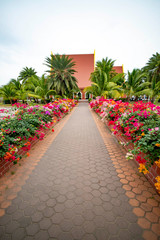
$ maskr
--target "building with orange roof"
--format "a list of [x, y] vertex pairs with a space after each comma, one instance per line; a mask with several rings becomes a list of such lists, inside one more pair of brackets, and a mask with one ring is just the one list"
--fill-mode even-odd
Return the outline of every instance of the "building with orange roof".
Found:
[[[72, 58], [75, 63], [76, 64], [74, 68], [76, 71], [77, 72], [73, 75], [77, 78], [78, 82], [78, 86], [81, 92], [77, 93], [77, 96], [82, 99], [86, 99], [93, 96], [89, 95], [91, 94], [86, 93], [83, 91], [85, 87], [90, 86], [91, 86], [90, 76], [93, 71], [94, 71], [95, 63], [95, 50], [93, 54], [65, 54], [70, 58]], [[123, 73], [123, 65], [121, 66], [115, 66], [113, 67], [117, 73]]]

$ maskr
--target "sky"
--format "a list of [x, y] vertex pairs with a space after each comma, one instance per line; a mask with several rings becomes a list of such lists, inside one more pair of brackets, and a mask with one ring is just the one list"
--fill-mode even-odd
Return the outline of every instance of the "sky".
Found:
[[135, 68], [142, 68], [148, 61], [150, 57], [157, 52], [160, 52], [160, 33], [159, 29], [160, 23], [160, 0], [68, 0], [0, 0], [0, 86], [8, 83], [13, 78], [17, 78], [21, 70], [25, 67], [30, 67], [34, 68], [40, 77], [48, 69], [45, 65], [45, 58], [50, 56], [51, 51], [55, 54], [84, 54], [95, 53], [95, 60], [97, 61], [107, 57], [115, 61], [115, 66], [124, 65], [124, 72], [131, 71]]

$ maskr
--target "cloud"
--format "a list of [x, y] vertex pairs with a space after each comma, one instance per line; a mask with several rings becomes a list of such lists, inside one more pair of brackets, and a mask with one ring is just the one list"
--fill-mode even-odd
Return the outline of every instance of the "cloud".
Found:
[[116, 60], [115, 64], [119, 65], [124, 64], [125, 71], [131, 70], [135, 67], [141, 68], [155, 52], [160, 51], [160, 40], [159, 27], [160, 17], [159, 13], [160, 5], [160, 1], [156, 0], [136, 0], [132, 1], [124, 0], [116, 0], [112, 1], [106, 0], [87, 0], [76, 1], [72, 0], [29, 0], [25, 1], [17, 0], [7, 0], [2, 2], [0, 12], [1, 17], [0, 22], [0, 85], [10, 80], [10, 78], [17, 78], [21, 69], [27, 66], [35, 68], [39, 75], [43, 74], [46, 69], [44, 64], [45, 58], [50, 55], [51, 51], [54, 53], [66, 54], [93, 53], [96, 49], [96, 60], [100, 60], [103, 58], [108, 57]]

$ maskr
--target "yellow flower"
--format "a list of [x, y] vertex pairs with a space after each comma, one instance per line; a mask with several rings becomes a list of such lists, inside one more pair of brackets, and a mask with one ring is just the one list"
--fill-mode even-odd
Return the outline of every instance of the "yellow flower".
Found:
[[139, 171], [140, 172], [141, 172], [145, 174], [149, 173], [149, 172], [146, 168], [144, 164], [139, 164], [139, 169], [138, 167]]
[[156, 176], [158, 177], [154, 178], [158, 181], [156, 182], [160, 182], [160, 176]]
[[143, 172], [143, 174], [148, 174], [149, 172], [146, 168]]
[[155, 183], [155, 186], [158, 192], [160, 193], [160, 182], [156, 182], [158, 183]]
[[114, 131], [113, 127], [111, 130], [112, 131]]
[[160, 147], [160, 143], [156, 143], [155, 146]]
[[140, 135], [144, 136], [146, 134], [144, 132]]
[[156, 165], [160, 168], [160, 159], [157, 161], [155, 161]]

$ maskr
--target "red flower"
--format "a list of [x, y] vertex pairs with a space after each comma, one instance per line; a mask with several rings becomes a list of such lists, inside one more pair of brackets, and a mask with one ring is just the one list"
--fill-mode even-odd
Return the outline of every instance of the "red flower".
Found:
[[52, 129], [52, 132], [54, 132], [54, 129]]
[[146, 160], [139, 155], [136, 157], [136, 161], [143, 164], [146, 163]]

